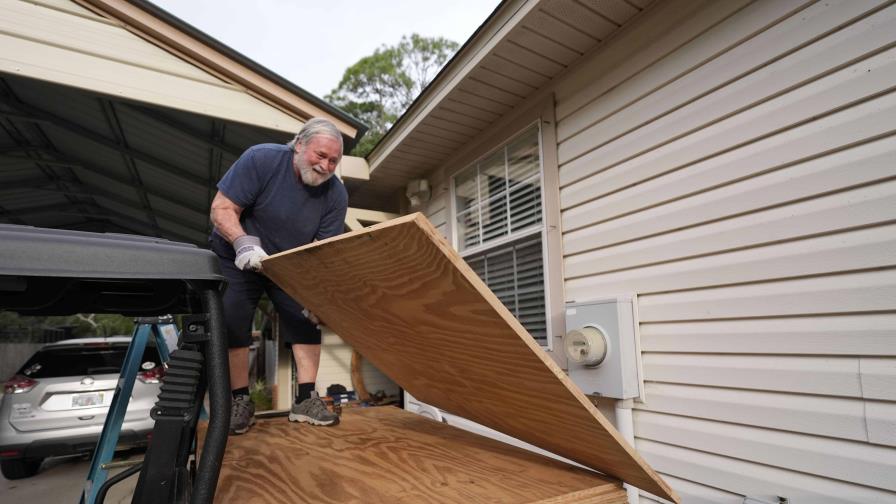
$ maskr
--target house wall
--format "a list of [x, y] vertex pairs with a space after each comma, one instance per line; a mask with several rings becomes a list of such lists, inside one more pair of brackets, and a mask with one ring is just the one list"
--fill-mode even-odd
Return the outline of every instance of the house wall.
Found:
[[[329, 385], [336, 384], [342, 384], [349, 390], [354, 390], [351, 377], [352, 347], [337, 335], [326, 329], [322, 335], [321, 359], [318, 373], [317, 390], [321, 396], [326, 395], [326, 390]], [[383, 389], [387, 394], [397, 396], [399, 392], [399, 387], [376, 367], [366, 360], [362, 360], [362, 376], [366, 390], [372, 394]]]
[[432, 195], [430, 200], [421, 210], [436, 228], [446, 239], [450, 238], [448, 224], [448, 220], [450, 216], [450, 192], [448, 186], [448, 181], [441, 177], [432, 189]]
[[[770, 499], [786, 496], [792, 502], [896, 502], [896, 281], [896, 6], [857, 0], [813, 2], [790, 0], [704, 2], [675, 0], [660, 2], [550, 86], [555, 102], [558, 167], [559, 197], [561, 211], [564, 300], [582, 301], [622, 294], [638, 294], [645, 396], [634, 412], [636, 447], [688, 502], [741, 503], [745, 495]], [[442, 232], [449, 233], [447, 166], [431, 176], [435, 192], [425, 211]]]
[[646, 399], [634, 412], [636, 447], [688, 502], [741, 503], [744, 495], [789, 498], [791, 502], [896, 502], [896, 211], [896, 7], [868, 1], [756, 1], [697, 6], [692, 2], [663, 3], [565, 77], [555, 88], [566, 298], [580, 300], [627, 293], [638, 293]]

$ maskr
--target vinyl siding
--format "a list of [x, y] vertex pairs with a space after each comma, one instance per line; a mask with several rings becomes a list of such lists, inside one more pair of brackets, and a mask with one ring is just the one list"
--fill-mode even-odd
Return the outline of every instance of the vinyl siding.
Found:
[[432, 195], [430, 200], [422, 211], [441, 234], [448, 240], [448, 219], [450, 219], [450, 191], [448, 188], [449, 180], [440, 180], [436, 181], [431, 181]]
[[673, 0], [660, 3], [555, 83], [565, 299], [578, 301], [637, 293], [646, 399], [634, 412], [636, 447], [688, 502], [741, 503], [745, 495], [763, 498], [788, 497], [793, 502], [896, 502], [896, 287], [896, 5], [872, 1], [774, 1], [699, 3]]

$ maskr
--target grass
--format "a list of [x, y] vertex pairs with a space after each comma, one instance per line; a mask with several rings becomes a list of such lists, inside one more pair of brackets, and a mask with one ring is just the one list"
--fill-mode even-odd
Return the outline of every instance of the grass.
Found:
[[250, 387], [250, 398], [255, 405], [256, 411], [264, 411], [272, 409], [273, 404], [271, 390], [266, 384], [264, 380], [256, 380]]

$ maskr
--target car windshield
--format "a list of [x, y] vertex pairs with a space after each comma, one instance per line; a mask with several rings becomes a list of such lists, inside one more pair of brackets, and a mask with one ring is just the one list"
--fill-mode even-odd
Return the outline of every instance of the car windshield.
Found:
[[[111, 343], [100, 342], [84, 344], [52, 346], [42, 349], [32, 356], [20, 369], [19, 374], [32, 378], [47, 378], [101, 374], [119, 373], [125, 358], [128, 347], [128, 343]], [[147, 345], [142, 358], [141, 364], [145, 370], [162, 362], [154, 345]]]

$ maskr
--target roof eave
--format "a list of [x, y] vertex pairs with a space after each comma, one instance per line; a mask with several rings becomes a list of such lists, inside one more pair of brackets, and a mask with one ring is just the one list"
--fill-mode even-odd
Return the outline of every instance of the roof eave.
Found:
[[442, 98], [462, 82], [466, 74], [473, 70], [480, 60], [524, 18], [526, 14], [538, 4], [538, 0], [504, 0], [479, 27], [420, 94], [372, 150], [367, 157], [371, 173], [375, 171], [392, 150], [396, 148], [409, 133], [440, 103]]
[[327, 116], [334, 121], [347, 140], [346, 150], [350, 149], [369, 128], [357, 119], [298, 86], [182, 20], [146, 0], [74, 0], [83, 6], [121, 21], [130, 29], [168, 50], [172, 50], [241, 85], [285, 112], [303, 121], [316, 116]]

